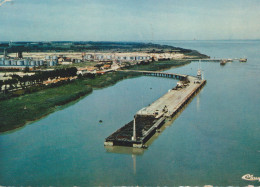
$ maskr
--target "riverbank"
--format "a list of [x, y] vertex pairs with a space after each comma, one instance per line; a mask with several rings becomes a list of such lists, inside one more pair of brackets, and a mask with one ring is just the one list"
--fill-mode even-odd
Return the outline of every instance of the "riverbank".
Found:
[[[139, 76], [139, 73], [119, 72], [112, 72], [103, 75], [99, 75], [92, 79], [86, 78], [78, 79], [69, 83], [68, 84], [53, 88], [49, 88], [33, 93], [13, 98], [6, 100], [0, 102], [1, 113], [0, 114], [0, 119], [1, 123], [0, 128], [0, 132], [5, 132], [19, 128], [32, 121], [36, 120], [45, 116], [55, 111], [57, 106], [68, 104], [69, 102], [77, 100], [81, 97], [91, 93], [94, 89], [103, 88], [114, 84], [121, 80], [128, 78]], [[181, 66], [191, 62], [188, 60], [169, 61], [156, 62], [146, 65], [142, 65], [130, 67], [127, 69], [151, 70], [151, 71], [168, 69], [174, 67]]]

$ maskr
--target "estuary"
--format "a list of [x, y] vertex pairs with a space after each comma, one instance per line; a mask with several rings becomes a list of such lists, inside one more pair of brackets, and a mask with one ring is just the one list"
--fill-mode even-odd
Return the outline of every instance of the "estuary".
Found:
[[[55, 112], [16, 131], [0, 134], [0, 185], [25, 186], [54, 186], [139, 185], [166, 185], [170, 186], [179, 185], [260, 185], [259, 181], [246, 181], [241, 178], [248, 173], [254, 176], [260, 176], [260, 128], [259, 124], [260, 86], [260, 40], [246, 40], [233, 41], [154, 41], [152, 42], [197, 50], [202, 53], [217, 58], [236, 58], [245, 57], [249, 60], [245, 63], [232, 62], [220, 67], [220, 63], [210, 62], [201, 62], [202, 73], [207, 83], [201, 91], [173, 121], [165, 126], [163, 131], [155, 136], [152, 143], [147, 150], [134, 150], [130, 148], [119, 148], [115, 150], [108, 150], [103, 146], [104, 140], [107, 136], [131, 120], [137, 111], [153, 102], [176, 85], [177, 80], [155, 77], [140, 77], [123, 80], [112, 86], [94, 91], [89, 95], [74, 103], [61, 108]], [[197, 61], [184, 66], [167, 70], [166, 72], [192, 75], [196, 75], [199, 64]]]

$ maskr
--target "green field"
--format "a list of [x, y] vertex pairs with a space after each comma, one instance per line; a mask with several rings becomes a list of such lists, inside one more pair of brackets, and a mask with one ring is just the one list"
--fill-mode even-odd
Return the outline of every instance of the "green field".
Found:
[[0, 132], [4, 132], [10, 130], [23, 126], [26, 122], [35, 120], [40, 118], [54, 111], [55, 111], [55, 106], [62, 105], [79, 98], [91, 92], [92, 88], [91, 87], [82, 85], [80, 82], [75, 81], [75, 82], [55, 88], [50, 88], [39, 91], [31, 94], [27, 94], [22, 96], [13, 98], [6, 100], [0, 102], [0, 109], [1, 107], [0, 118], [1, 123], [0, 128]]
[[[4, 100], [0, 102], [0, 110], [1, 108], [0, 117], [1, 124], [0, 127], [0, 132], [4, 132], [16, 129], [23, 126], [27, 123], [41, 118], [55, 111], [58, 106], [66, 104], [88, 94], [92, 92], [93, 89], [102, 88], [112, 85], [119, 81], [124, 79], [139, 76], [141, 75], [139, 73], [129, 72], [113, 72], [97, 76], [93, 79], [87, 78], [78, 79], [74, 81], [58, 87], [44, 89], [40, 91]], [[160, 62], [152, 63], [148, 65], [141, 65], [132, 67], [129, 69], [146, 70], [160, 70], [170, 68], [170, 67], [183, 65], [190, 62], [188, 61], [170, 61], [166, 62]]]

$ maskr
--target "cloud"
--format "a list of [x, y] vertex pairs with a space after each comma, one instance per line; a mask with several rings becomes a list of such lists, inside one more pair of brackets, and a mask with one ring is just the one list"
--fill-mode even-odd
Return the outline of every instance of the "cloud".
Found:
[[0, 8], [4, 3], [8, 2], [11, 2], [13, 0], [4, 0], [0, 2]]

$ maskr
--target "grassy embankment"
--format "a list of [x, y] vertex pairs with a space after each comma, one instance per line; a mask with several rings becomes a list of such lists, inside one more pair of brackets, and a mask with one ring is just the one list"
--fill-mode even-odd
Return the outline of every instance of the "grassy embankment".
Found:
[[[107, 86], [112, 85], [121, 80], [132, 77], [135, 77], [139, 75], [138, 73], [128, 72], [113, 72], [98, 76], [93, 79], [86, 78], [82, 79], [78, 79], [70, 83], [53, 88], [49, 88], [36, 92], [18, 97], [13, 98], [6, 100], [0, 102], [0, 132], [4, 132], [18, 128], [24, 126], [28, 122], [36, 120], [50, 113], [54, 112], [57, 106], [63, 105], [79, 98], [92, 92], [93, 89], [98, 88], [102, 88]], [[189, 63], [189, 61], [170, 61], [158, 62], [152, 63], [148, 65], [143, 65], [135, 66], [128, 69], [149, 70], [160, 70], [182, 65]]]

